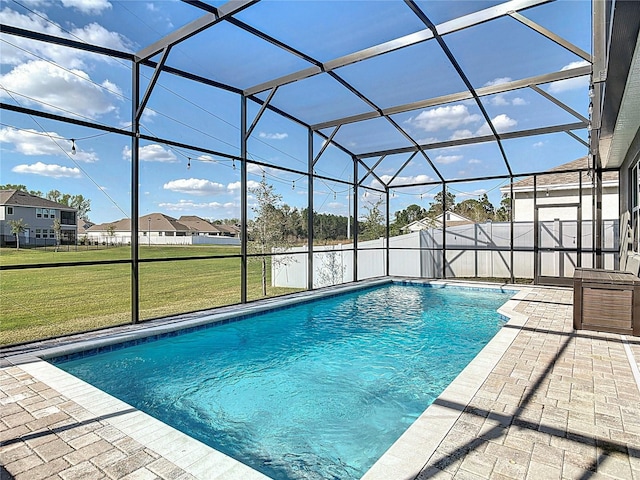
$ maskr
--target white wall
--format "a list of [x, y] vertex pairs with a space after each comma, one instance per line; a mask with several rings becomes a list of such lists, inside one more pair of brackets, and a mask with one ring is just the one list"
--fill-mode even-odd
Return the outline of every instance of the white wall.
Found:
[[[140, 246], [149, 245], [227, 245], [240, 246], [240, 239], [232, 237], [202, 236], [160, 236], [151, 231], [151, 235], [143, 235], [142, 232], [139, 236], [139, 242]], [[109, 236], [101, 232], [89, 232], [86, 234], [88, 241], [95, 243], [114, 245], [125, 245], [130, 244], [131, 236], [129, 232], [115, 232], [113, 236]], [[79, 235], [78, 241], [82, 241], [85, 235]]]
[[[463, 225], [448, 228], [446, 232], [446, 277], [477, 278], [510, 278], [510, 226], [508, 222], [490, 223]], [[442, 276], [442, 230], [426, 230], [390, 238], [389, 275], [425, 278], [437, 278]], [[345, 245], [314, 247], [314, 288], [352, 281], [353, 250], [340, 251]], [[533, 251], [534, 231], [533, 222], [514, 222], [514, 247], [531, 249], [531, 251], [515, 251], [513, 255], [514, 277], [533, 279], [535, 255]], [[385, 275], [385, 251], [383, 239], [358, 243], [358, 279]], [[573, 221], [540, 222], [540, 246], [552, 248], [558, 247], [577, 248], [577, 223]], [[570, 252], [542, 252], [541, 257], [541, 275], [571, 277], [577, 264], [577, 254]], [[273, 266], [273, 286], [306, 288], [307, 261]], [[618, 220], [607, 220], [604, 226], [604, 248], [618, 250], [617, 232]], [[592, 244], [591, 222], [582, 222], [582, 249], [589, 249]], [[615, 253], [604, 253], [604, 268], [615, 269]], [[582, 267], [592, 267], [592, 253], [582, 253]], [[292, 249], [292, 253], [304, 251], [304, 249]]]
[[[519, 222], [534, 221], [534, 210], [533, 191], [529, 192], [514, 192], [514, 221]], [[544, 189], [538, 192], [537, 205], [567, 203], [579, 203], [578, 190], [550, 190], [547, 196]], [[619, 199], [617, 187], [608, 187], [603, 188], [602, 203], [602, 219], [619, 219]], [[577, 208], [550, 208], [539, 209], [540, 221], [557, 219], [570, 220], [575, 218]], [[583, 220], [592, 217], [592, 197], [588, 188], [583, 188], [582, 209]]]

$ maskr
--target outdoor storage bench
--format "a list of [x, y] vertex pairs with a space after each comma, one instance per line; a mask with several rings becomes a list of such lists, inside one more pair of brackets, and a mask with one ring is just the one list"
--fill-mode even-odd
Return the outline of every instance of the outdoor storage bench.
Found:
[[576, 268], [574, 274], [574, 328], [640, 336], [640, 278], [631, 272], [584, 268]]

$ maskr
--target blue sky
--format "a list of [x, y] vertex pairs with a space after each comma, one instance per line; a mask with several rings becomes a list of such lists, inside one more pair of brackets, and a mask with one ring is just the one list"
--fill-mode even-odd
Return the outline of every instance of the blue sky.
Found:
[[[130, 215], [130, 139], [116, 134], [3, 111], [0, 128], [1, 155], [0, 183], [26, 184], [30, 189], [81, 194], [92, 200], [91, 219], [100, 224]], [[126, 129], [131, 120], [131, 67], [128, 62], [1, 34], [0, 96], [4, 102]], [[402, 1], [308, 2], [263, 1], [237, 15], [239, 19], [323, 62], [425, 29]], [[1, 23], [134, 53], [204, 13], [196, 8], [174, 1], [51, 0], [0, 1]], [[223, 157], [146, 141], [141, 142], [140, 213], [162, 212], [172, 216], [193, 215], [216, 219], [240, 216], [240, 164]], [[507, 17], [443, 36], [475, 89], [584, 65], [584, 60]], [[230, 155], [240, 154], [240, 96], [163, 73], [142, 117], [142, 133], [195, 145]], [[465, 86], [434, 40], [334, 70], [343, 79], [360, 90], [377, 107], [386, 108], [463, 91]], [[226, 23], [204, 32], [173, 48], [167, 64], [243, 88], [310, 67], [308, 63]], [[305, 172], [307, 164], [307, 129], [267, 111], [249, 139], [249, 158], [269, 165], [265, 168], [250, 164], [249, 182], [259, 182], [264, 175], [290, 207], [306, 208], [308, 187], [306, 176], [279, 170], [277, 165]], [[325, 75], [316, 75], [279, 88], [272, 103], [311, 124], [371, 111], [371, 106], [351, 95], [342, 84]], [[466, 100], [394, 114], [393, 121], [420, 142], [431, 143], [488, 134], [488, 125], [474, 101]], [[483, 97], [483, 103], [498, 132], [508, 132], [578, 121], [535, 91], [527, 88]], [[548, 169], [586, 154], [586, 147], [563, 132], [502, 142], [515, 173]], [[428, 156], [445, 178], [469, 178], [507, 173], [496, 142], [429, 150]], [[590, 1], [566, 0], [522, 11], [523, 15], [590, 52]], [[341, 127], [334, 139], [356, 154], [411, 145], [388, 121], [380, 118]], [[420, 154], [397, 175], [391, 197], [391, 213], [415, 202], [427, 207], [440, 187], [396, 187], [437, 180], [437, 175]], [[586, 117], [588, 105], [588, 77], [541, 85], [542, 89]], [[499, 1], [417, 1], [435, 24], [501, 3]], [[351, 202], [344, 184], [316, 179], [314, 186], [315, 210], [345, 215]], [[318, 174], [349, 180], [354, 174], [348, 155], [330, 146], [315, 166]], [[495, 206], [500, 202], [499, 188], [506, 180], [452, 184], [458, 201], [488, 193]], [[383, 181], [389, 181], [409, 157], [408, 153], [387, 156], [374, 170]], [[358, 191], [361, 206], [373, 198], [371, 192]], [[249, 124], [260, 107], [249, 101]], [[323, 145], [319, 136], [313, 141], [316, 153]], [[363, 185], [379, 186], [371, 175]], [[143, 67], [142, 74], [147, 80], [153, 72]], [[574, 132], [586, 141], [585, 129]], [[372, 167], [379, 158], [364, 159]], [[73, 138], [77, 154], [70, 154]]]

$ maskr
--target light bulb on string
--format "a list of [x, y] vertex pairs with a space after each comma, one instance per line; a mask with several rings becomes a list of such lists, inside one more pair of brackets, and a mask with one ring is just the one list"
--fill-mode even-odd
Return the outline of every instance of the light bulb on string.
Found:
[[333, 195], [333, 199], [336, 200], [336, 193], [334, 190]]
[[234, 171], [236, 168], [235, 159], [232, 159], [232, 167]]
[[190, 157], [186, 157], [188, 158], [187, 169], [190, 169], [191, 167], [191, 162], [190, 164], [191, 160]]
[[76, 155], [77, 151], [76, 150], [75, 139], [71, 139], [72, 144], [71, 149], [71, 153], [72, 155]]
[[295, 181], [296, 180], [292, 181], [292, 190], [295, 190]]

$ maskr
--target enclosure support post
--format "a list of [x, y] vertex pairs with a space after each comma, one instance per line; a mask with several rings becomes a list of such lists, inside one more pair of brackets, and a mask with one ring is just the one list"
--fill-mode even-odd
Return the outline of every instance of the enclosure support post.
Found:
[[358, 177], [358, 162], [356, 158], [352, 156], [353, 168], [353, 185], [352, 183], [354, 201], [353, 202], [353, 223], [352, 227], [353, 245], [353, 280], [354, 282], [358, 280], [358, 272], [357, 268], [358, 262], [358, 243], [359, 225], [357, 211], [358, 213], [358, 184], [359, 186]]
[[385, 253], [385, 257], [386, 261], [385, 268], [385, 274], [389, 276], [390, 268], [390, 232], [389, 218], [390, 212], [390, 190], [388, 186], [386, 188], [386, 208], [385, 215], [386, 219], [385, 224], [385, 246], [386, 244]]
[[130, 222], [131, 226], [131, 317], [134, 324], [139, 322], [139, 247], [138, 228], [139, 206], [139, 117], [138, 113], [140, 92], [139, 78], [140, 72], [140, 67], [139, 63], [134, 61], [132, 67], [132, 118], [131, 161], [131, 218]]
[[533, 261], [534, 265], [534, 270], [533, 274], [534, 278], [534, 284], [538, 284], [539, 270], [539, 223], [537, 203], [537, 175], [533, 175], [533, 197], [534, 219], [534, 257]]
[[510, 177], [510, 189], [509, 196], [510, 194], [509, 207], [510, 236], [510, 281], [512, 284], [515, 283], [514, 263], [514, 214], [513, 207], [514, 209], [513, 194], [513, 185], [514, 181], [513, 177]]
[[594, 172], [595, 186], [595, 220], [596, 228], [594, 232], [596, 261], [595, 268], [603, 269], [603, 259], [602, 255], [603, 241], [603, 235], [602, 237], [603, 229], [602, 206], [602, 171], [598, 166]]
[[314, 184], [314, 158], [313, 154], [314, 150], [313, 146], [314, 138], [313, 132], [309, 127], [308, 132], [308, 206], [307, 225], [308, 237], [307, 242], [308, 246], [307, 265], [307, 289], [312, 291], [313, 287], [314, 267], [313, 263], [314, 245], [314, 233], [313, 229], [314, 221], [314, 204], [313, 200], [314, 194], [313, 188]]
[[578, 172], [579, 178], [579, 196], [578, 203], [577, 222], [576, 237], [577, 235], [576, 243], [577, 253], [576, 266], [581, 268], [582, 264], [582, 213], [583, 191], [583, 187], [582, 176], [583, 172]]
[[247, 278], [248, 274], [247, 261], [247, 223], [248, 219], [247, 212], [247, 166], [246, 162], [247, 156], [247, 98], [243, 95], [241, 98], [241, 117], [240, 121], [241, 143], [241, 186], [240, 190], [241, 194], [241, 293], [241, 303], [247, 303]]
[[442, 187], [442, 278], [446, 280], [446, 217], [446, 201], [447, 187], [446, 182], [443, 182]]

